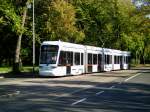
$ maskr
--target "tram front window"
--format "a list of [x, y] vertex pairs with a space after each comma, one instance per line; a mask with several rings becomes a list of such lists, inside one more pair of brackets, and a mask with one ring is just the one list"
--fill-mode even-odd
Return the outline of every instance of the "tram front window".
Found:
[[40, 64], [56, 64], [58, 52], [58, 49], [59, 47], [55, 45], [42, 45], [41, 48]]

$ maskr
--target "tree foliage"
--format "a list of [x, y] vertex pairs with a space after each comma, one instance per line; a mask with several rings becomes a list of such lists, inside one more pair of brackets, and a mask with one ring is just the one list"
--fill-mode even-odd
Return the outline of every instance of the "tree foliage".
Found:
[[40, 30], [40, 37], [45, 40], [61, 40], [73, 42], [77, 42], [82, 41], [84, 37], [84, 33], [83, 32], [78, 30], [75, 26], [76, 20], [75, 15], [75, 11], [74, 6], [63, 0], [53, 0], [55, 1], [46, 0], [44, 1], [42, 0], [37, 3], [37, 8], [39, 7], [40, 9], [36, 9], [37, 11], [37, 16], [40, 18], [37, 18], [38, 24], [36, 24], [42, 26], [40, 27], [36, 26], [41, 29], [38, 29], [39, 32]]
[[[36, 51], [39, 51], [39, 47], [41, 42], [45, 40], [61, 40], [75, 43], [79, 43], [97, 46], [123, 50], [128, 50], [132, 52], [132, 58], [135, 63], [141, 63], [150, 62], [150, 5], [150, 0], [134, 0], [132, 3], [131, 0], [35, 0], [35, 18], [36, 40]], [[18, 39], [21, 37], [19, 50], [18, 57], [19, 55], [18, 61], [22, 58], [23, 63], [31, 64], [32, 50], [32, 9], [27, 9], [27, 4], [32, 4], [32, 0], [0, 0], [0, 48], [1, 52], [0, 59], [0, 64], [12, 65], [13, 63], [15, 52], [17, 48]], [[23, 26], [23, 15], [25, 10], [27, 11], [25, 19]], [[36, 59], [37, 64], [38, 60], [39, 53], [37, 52]], [[141, 1], [142, 5], [137, 5], [137, 1]], [[5, 48], [7, 50], [2, 50]], [[21, 46], [22, 42], [22, 48]]]

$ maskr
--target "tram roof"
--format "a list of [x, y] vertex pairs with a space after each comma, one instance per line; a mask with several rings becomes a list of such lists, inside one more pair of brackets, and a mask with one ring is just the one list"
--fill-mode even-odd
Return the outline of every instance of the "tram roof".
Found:
[[45, 41], [41, 44], [44, 45], [57, 45], [61, 47], [65, 47], [76, 48], [85, 49], [85, 46], [83, 45], [72, 43], [60, 41]]
[[114, 49], [104, 48], [92, 46], [86, 45], [84, 45], [72, 43], [60, 41], [45, 41], [41, 44], [44, 45], [56, 45], [66, 47], [78, 48], [82, 49], [93, 50], [104, 50], [104, 52], [110, 52], [114, 54], [121, 54], [126, 55], [130, 55], [130, 52], [127, 51], [123, 51]]

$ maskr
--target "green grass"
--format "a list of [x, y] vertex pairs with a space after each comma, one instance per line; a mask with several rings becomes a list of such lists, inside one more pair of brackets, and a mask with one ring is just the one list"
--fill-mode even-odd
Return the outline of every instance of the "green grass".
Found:
[[[33, 67], [31, 66], [25, 66], [27, 67], [23, 67], [21, 71], [22, 72], [33, 72]], [[40, 70], [38, 69], [40, 68], [36, 67], [34, 68], [35, 72], [38, 72]]]
[[12, 68], [11, 70], [11, 67], [0, 67], [0, 73], [6, 73], [11, 72]]
[[[12, 68], [10, 67], [0, 67], [0, 73], [7, 73], [12, 71]], [[21, 72], [32, 72], [33, 71], [33, 67], [31, 66], [25, 66], [24, 68], [23, 66]], [[38, 72], [39, 68], [37, 67], [35, 67], [35, 72]]]
[[132, 67], [150, 67], [150, 64], [140, 64], [134, 65], [136, 64], [131, 64]]

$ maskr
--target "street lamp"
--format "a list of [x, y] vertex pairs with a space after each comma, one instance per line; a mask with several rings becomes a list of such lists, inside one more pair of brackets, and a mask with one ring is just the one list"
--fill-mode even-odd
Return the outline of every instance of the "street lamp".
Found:
[[33, 73], [35, 70], [35, 21], [34, 23], [35, 18], [34, 17], [35, 17], [34, 12], [35, 14], [34, 5], [34, 0], [33, 0], [33, 61], [32, 59], [33, 63], [32, 61], [33, 65]]
[[[32, 28], [34, 29], [32, 29], [33, 41], [32, 45], [33, 49], [33, 57], [32, 61], [33, 67], [33, 73], [35, 70], [35, 25], [34, 18], [35, 20], [34, 13], [34, 0], [33, 1], [33, 7], [32, 5], [33, 11], [32, 13], [33, 17], [33, 24], [32, 22], [33, 26]], [[27, 3], [27, 8], [30, 9], [31, 9], [31, 4], [29, 3]]]

